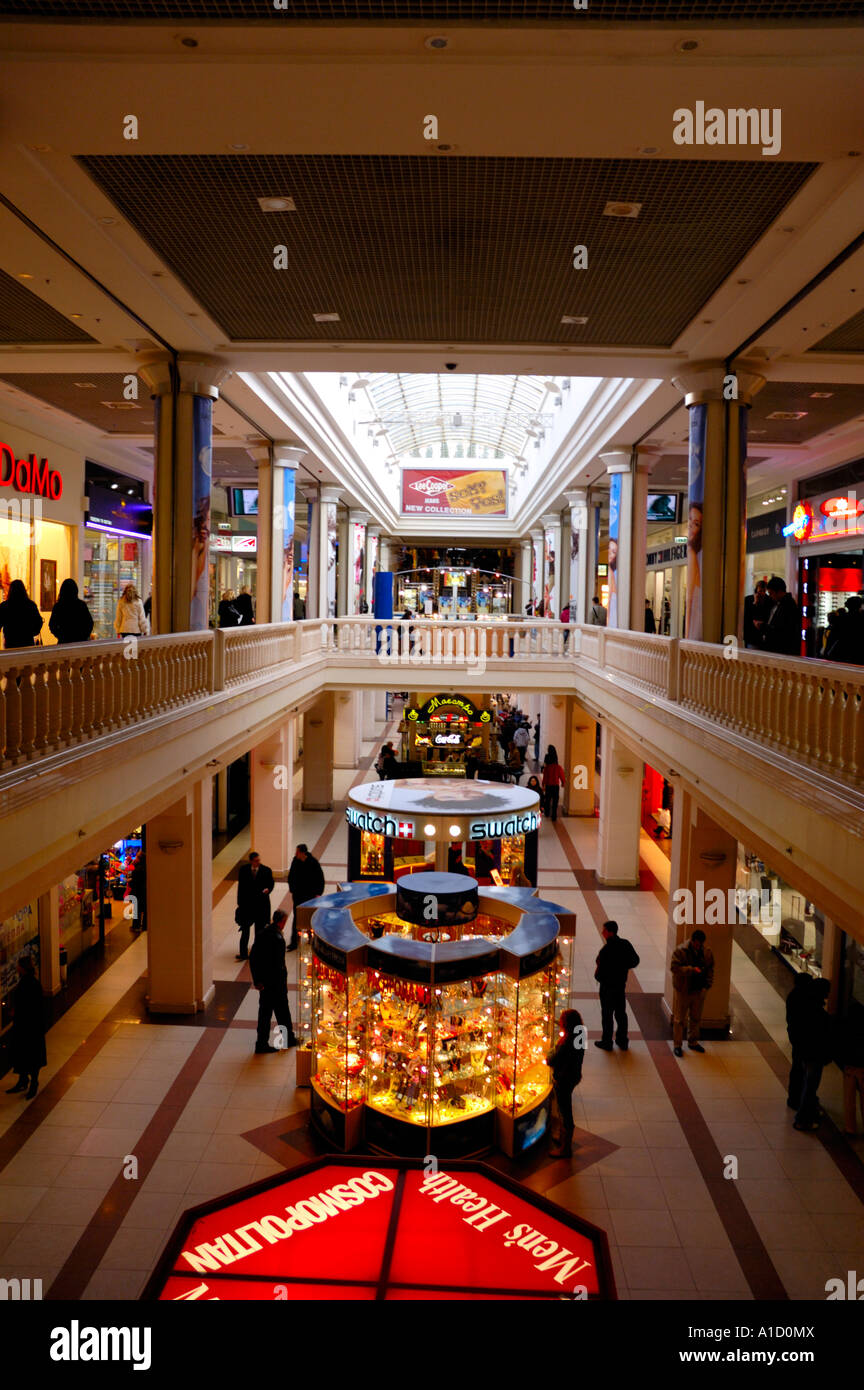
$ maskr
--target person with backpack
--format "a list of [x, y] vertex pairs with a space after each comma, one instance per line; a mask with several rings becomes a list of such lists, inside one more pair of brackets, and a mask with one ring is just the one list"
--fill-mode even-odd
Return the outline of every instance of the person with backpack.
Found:
[[597, 955], [594, 976], [599, 985], [602, 1037], [595, 1041], [595, 1046], [602, 1050], [613, 1052], [613, 1020], [616, 1028], [615, 1040], [620, 1050], [629, 1050], [626, 989], [629, 971], [640, 965], [640, 958], [629, 941], [619, 936], [618, 922], [611, 920], [603, 923], [602, 933], [605, 944]]

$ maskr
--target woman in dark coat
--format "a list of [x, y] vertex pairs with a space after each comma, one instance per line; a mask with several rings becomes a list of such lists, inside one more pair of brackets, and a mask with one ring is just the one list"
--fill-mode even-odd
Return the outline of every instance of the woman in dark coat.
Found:
[[61, 584], [57, 600], [53, 607], [49, 621], [49, 629], [59, 644], [85, 642], [89, 640], [94, 624], [88, 606], [79, 596], [78, 585], [74, 579], [68, 578]]
[[575, 1010], [566, 1010], [561, 1014], [558, 1044], [546, 1059], [552, 1071], [553, 1090], [562, 1128], [562, 1136], [556, 1147], [549, 1150], [552, 1157], [568, 1157], [572, 1155], [573, 1137], [575, 1126], [572, 1109], [572, 1092], [581, 1081], [584, 1056], [585, 1031], [581, 1014]]
[[32, 1099], [37, 1093], [39, 1070], [47, 1064], [42, 989], [36, 977], [32, 957], [25, 955], [18, 960], [19, 982], [14, 991], [12, 1003], [13, 1011], [10, 1046], [12, 1068], [18, 1075], [18, 1083], [7, 1090], [7, 1095], [26, 1091], [26, 1099]]
[[43, 625], [43, 620], [35, 603], [29, 598], [23, 581], [16, 579], [11, 582], [5, 602], [0, 603], [0, 630], [3, 634], [5, 649], [33, 647]]

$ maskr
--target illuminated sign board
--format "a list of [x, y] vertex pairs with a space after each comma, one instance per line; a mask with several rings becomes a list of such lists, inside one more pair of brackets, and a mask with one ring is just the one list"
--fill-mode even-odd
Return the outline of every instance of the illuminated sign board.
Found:
[[346, 820], [348, 824], [361, 830], [397, 839], [415, 839], [414, 820], [401, 819], [393, 815], [381, 814], [371, 811], [362, 811], [350, 806], [346, 810]]
[[147, 1301], [370, 1301], [607, 1299], [616, 1297], [605, 1232], [479, 1162], [454, 1162], [434, 1173], [425, 1172], [421, 1160], [349, 1157], [318, 1160], [186, 1212], [143, 1295]]
[[824, 516], [831, 518], [857, 518], [864, 510], [864, 501], [857, 501], [853, 495], [846, 497], [831, 497], [821, 503], [820, 510]]
[[47, 457], [37, 461], [37, 456], [33, 452], [25, 459], [16, 459], [13, 450], [4, 443], [0, 443], [0, 487], [11, 487], [20, 492], [47, 497], [53, 500], [59, 500], [63, 492], [63, 479], [60, 471], [49, 469]]
[[493, 840], [512, 838], [517, 836], [535, 832], [539, 829], [541, 817], [538, 811], [527, 811], [529, 812], [516, 813], [501, 819], [492, 817], [471, 821], [468, 838], [472, 841], [488, 839]]
[[507, 474], [505, 469], [429, 469], [405, 468], [401, 476], [402, 515], [455, 516], [507, 516]]
[[819, 543], [828, 539], [842, 543], [854, 538], [859, 544], [864, 534], [864, 500], [860, 500], [851, 491], [847, 497], [829, 493], [807, 500], [798, 501], [791, 522], [783, 528], [783, 534], [799, 545]]

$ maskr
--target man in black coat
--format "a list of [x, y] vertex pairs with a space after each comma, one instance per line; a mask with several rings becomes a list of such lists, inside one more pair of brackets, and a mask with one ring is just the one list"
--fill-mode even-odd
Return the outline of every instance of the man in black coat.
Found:
[[26, 1100], [36, 1097], [39, 1070], [47, 1064], [45, 1037], [43, 992], [36, 976], [32, 958], [25, 954], [17, 962], [19, 980], [12, 997], [13, 1019], [10, 1040], [10, 1057], [13, 1071], [18, 1074], [18, 1083], [7, 1090], [7, 1094], [26, 1092]]
[[269, 1039], [271, 1015], [275, 1015], [276, 1022], [282, 1029], [282, 1047], [297, 1046], [288, 1001], [286, 955], [284, 936], [287, 914], [279, 909], [274, 914], [272, 923], [257, 931], [249, 958], [253, 984], [259, 994], [259, 1003], [255, 1052], [259, 1054], [276, 1052], [281, 1049], [271, 1045]]
[[818, 1128], [821, 1111], [818, 1099], [818, 1090], [824, 1067], [832, 1058], [834, 1039], [833, 1021], [824, 1009], [831, 986], [827, 979], [815, 979], [810, 995], [810, 1007], [803, 1012], [799, 1027], [797, 1049], [802, 1066], [802, 1081], [798, 1107], [793, 1126], [796, 1130], [811, 1132]]
[[628, 1025], [625, 992], [629, 970], [639, 966], [640, 959], [631, 943], [618, 935], [618, 925], [616, 921], [608, 921], [603, 924], [602, 933], [605, 942], [596, 959], [595, 978], [598, 982], [601, 1007], [602, 1038], [594, 1043], [600, 1050], [613, 1051], [613, 1020], [617, 1028], [615, 1040], [621, 1050], [628, 1050]]
[[763, 650], [789, 656], [800, 656], [802, 621], [798, 604], [788, 591], [784, 580], [778, 577], [772, 577], [767, 586], [768, 596], [772, 605], [761, 630]]
[[238, 875], [238, 892], [235, 919], [240, 930], [240, 949], [236, 959], [243, 960], [247, 958], [250, 929], [254, 925], [256, 933], [270, 921], [271, 912], [270, 895], [274, 887], [274, 879], [271, 869], [262, 863], [257, 851], [249, 853], [249, 863], [241, 866]]
[[323, 871], [319, 862], [310, 852], [307, 845], [302, 843], [297, 846], [288, 877], [288, 886], [292, 896], [293, 909], [292, 934], [288, 949], [292, 951], [298, 947], [297, 909], [300, 905], [322, 895], [325, 889], [325, 880]]

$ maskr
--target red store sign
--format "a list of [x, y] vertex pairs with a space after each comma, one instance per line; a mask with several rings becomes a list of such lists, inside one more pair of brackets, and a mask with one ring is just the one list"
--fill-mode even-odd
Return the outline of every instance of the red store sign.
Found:
[[49, 468], [47, 458], [38, 459], [32, 452], [27, 459], [16, 459], [13, 450], [6, 444], [0, 442], [0, 487], [13, 487], [19, 492], [43, 496], [58, 501], [63, 493], [63, 482], [61, 472]]
[[149, 1301], [208, 1301], [355, 1300], [359, 1301], [612, 1299], [616, 1296], [605, 1233], [481, 1163], [464, 1161], [449, 1163], [439, 1172], [427, 1173], [423, 1161], [355, 1156], [317, 1160], [186, 1212], [142, 1297]]

